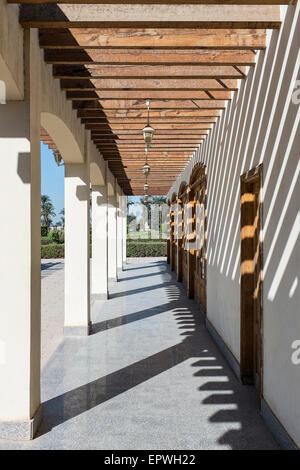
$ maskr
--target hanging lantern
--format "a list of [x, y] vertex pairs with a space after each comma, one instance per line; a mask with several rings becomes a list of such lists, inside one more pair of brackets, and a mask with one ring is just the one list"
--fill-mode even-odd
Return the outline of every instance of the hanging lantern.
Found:
[[150, 101], [149, 99], [146, 100], [147, 110], [147, 124], [142, 131], [145, 143], [148, 149], [151, 146], [154, 133], [155, 133], [155, 131], [150, 125], [149, 115]]
[[149, 125], [148, 125], [144, 127], [142, 131], [143, 133], [144, 140], [147, 146], [150, 147], [152, 142], [153, 136], [155, 132], [155, 130]]
[[144, 202], [147, 203], [148, 201], [148, 196], [146, 193], [144, 197]]
[[145, 183], [144, 186], [145, 193], [147, 191], [149, 187], [148, 183]]
[[143, 174], [147, 177], [149, 175], [150, 171], [150, 165], [146, 162], [143, 166], [142, 168]]

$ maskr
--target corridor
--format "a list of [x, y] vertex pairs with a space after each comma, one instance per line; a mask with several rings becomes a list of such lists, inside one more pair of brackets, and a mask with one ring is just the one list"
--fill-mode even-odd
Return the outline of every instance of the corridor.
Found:
[[0, 449], [231, 449], [277, 449], [277, 445], [260, 417], [253, 387], [241, 386], [207, 332], [196, 303], [185, 296], [182, 284], [178, 283], [164, 259], [128, 260], [126, 270], [121, 273], [119, 281], [111, 285], [109, 301], [95, 301], [92, 306], [93, 330], [89, 337], [68, 338], [63, 341], [42, 370], [42, 398], [44, 418], [36, 438], [28, 442], [16, 442], [0, 441]]

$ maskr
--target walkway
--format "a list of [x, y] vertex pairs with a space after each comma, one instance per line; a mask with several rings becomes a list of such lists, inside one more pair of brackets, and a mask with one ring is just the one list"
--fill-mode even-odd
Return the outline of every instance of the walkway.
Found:
[[41, 275], [42, 279], [41, 286], [41, 367], [43, 368], [46, 363], [56, 349], [63, 338], [64, 314], [64, 259], [41, 259]]
[[276, 449], [277, 446], [260, 417], [253, 388], [240, 385], [207, 332], [195, 302], [186, 298], [181, 284], [177, 283], [163, 260], [147, 261], [128, 265], [119, 282], [114, 284], [110, 301], [93, 304], [94, 326], [92, 335], [87, 338], [69, 338], [63, 341], [44, 368], [42, 379], [42, 398], [44, 409], [44, 420], [36, 440], [26, 443], [16, 443], [0, 441], [0, 448], [45, 449]]

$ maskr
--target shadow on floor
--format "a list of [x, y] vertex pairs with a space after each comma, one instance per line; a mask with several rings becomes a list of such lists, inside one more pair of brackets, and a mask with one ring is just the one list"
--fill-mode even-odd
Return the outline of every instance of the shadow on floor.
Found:
[[[256, 403], [256, 396], [253, 387], [242, 386], [224, 361], [223, 357], [214, 344], [205, 327], [204, 318], [195, 303], [185, 297], [183, 287], [173, 279], [173, 281], [120, 293], [124, 296], [165, 287], [169, 302], [155, 308], [151, 308], [98, 323], [93, 328], [95, 333], [171, 311], [183, 341], [121, 369], [62, 394], [43, 403], [44, 420], [39, 430], [38, 435], [46, 434], [53, 428], [141, 384], [190, 359], [196, 359], [191, 363], [191, 377], [207, 377], [207, 382], [201, 385], [198, 392], [207, 391], [212, 393], [201, 401], [199, 392], [199, 410], [204, 406], [211, 406], [212, 412], [209, 418], [209, 423], [224, 423], [230, 424], [231, 428], [221, 436], [216, 432], [218, 444], [229, 445], [231, 449], [272, 448], [276, 448], [261, 419]], [[234, 422], [237, 429], [231, 429]], [[215, 409], [216, 405], [225, 409]], [[233, 406], [228, 410], [228, 405]]]
[[145, 274], [129, 277], [125, 278], [121, 278], [117, 280], [120, 282], [121, 281], [128, 281], [138, 279], [146, 278], [150, 277], [157, 276], [161, 275], [161, 273], [151, 273], [149, 274]]
[[[43, 263], [41, 264], [41, 268], [42, 272], [44, 270], [50, 269], [53, 271], [62, 269], [63, 267], [61, 262], [49, 262], [47, 263]], [[56, 266], [59, 265], [59, 269], [52, 269], [55, 265]]]

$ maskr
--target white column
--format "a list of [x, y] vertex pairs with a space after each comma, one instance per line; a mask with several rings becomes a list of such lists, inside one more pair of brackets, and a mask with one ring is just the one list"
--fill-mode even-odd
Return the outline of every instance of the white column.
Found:
[[89, 200], [90, 196], [89, 173], [89, 162], [81, 164], [66, 164], [65, 169], [65, 333], [72, 335], [81, 335], [88, 334], [90, 325], [90, 257], [89, 240], [90, 236], [89, 231]]
[[117, 271], [121, 271], [123, 267], [123, 213], [122, 200], [122, 196], [117, 196], [118, 200], [117, 217]]
[[40, 321], [41, 299], [40, 227], [40, 141], [39, 79], [37, 73], [30, 75], [32, 54], [29, 45], [32, 32], [25, 31], [25, 50], [26, 92], [25, 101], [0, 105], [0, 163], [1, 173], [0, 196], [1, 227], [0, 234], [1, 253], [0, 270], [0, 438], [28, 440], [33, 438], [41, 417], [40, 396]]
[[127, 196], [122, 196], [122, 202], [123, 212], [122, 216], [123, 222], [123, 228], [122, 226], [123, 234], [122, 240], [123, 244], [122, 259], [123, 264], [122, 268], [125, 269], [126, 264], [127, 252]]
[[97, 298], [108, 298], [108, 210], [107, 187], [106, 185], [104, 186], [93, 186], [92, 189], [92, 294], [97, 296]]
[[116, 195], [108, 196], [108, 278], [111, 280], [117, 280], [117, 212]]

